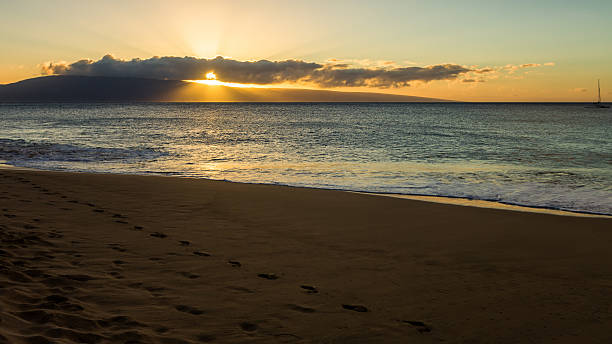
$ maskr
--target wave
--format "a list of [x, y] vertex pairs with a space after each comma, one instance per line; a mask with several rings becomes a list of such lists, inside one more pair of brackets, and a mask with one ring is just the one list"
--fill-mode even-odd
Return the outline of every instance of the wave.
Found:
[[0, 160], [3, 160], [12, 165], [26, 167], [34, 167], [42, 162], [69, 162], [92, 163], [119, 161], [128, 163], [139, 161], [151, 161], [169, 154], [159, 150], [148, 148], [131, 149], [121, 148], [80, 146], [72, 144], [27, 141], [20, 139], [0, 139]]

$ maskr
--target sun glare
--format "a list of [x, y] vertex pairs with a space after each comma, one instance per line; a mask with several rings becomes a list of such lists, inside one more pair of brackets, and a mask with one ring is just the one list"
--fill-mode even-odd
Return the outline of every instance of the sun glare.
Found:
[[233, 82], [228, 82], [222, 81], [217, 79], [217, 75], [212, 70], [204, 75], [205, 79], [197, 80], [183, 80], [183, 81], [195, 83], [203, 84], [211, 86], [221, 86], [243, 88], [276, 88], [280, 87], [285, 88], [295, 88], [310, 89], [302, 85], [296, 84], [272, 84], [268, 85], [254, 84], [239, 83]]
[[218, 80], [216, 74], [212, 71], [205, 74], [205, 80], [185, 80], [185, 81], [203, 84], [213, 86], [225, 86], [229, 87], [250, 88], [267, 88], [269, 87], [264, 85], [250, 84], [246, 84], [230, 82], [226, 82]]

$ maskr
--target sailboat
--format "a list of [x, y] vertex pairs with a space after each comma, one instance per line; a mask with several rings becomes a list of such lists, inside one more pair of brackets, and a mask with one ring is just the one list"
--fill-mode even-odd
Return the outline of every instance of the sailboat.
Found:
[[610, 106], [601, 103], [600, 86], [600, 81], [598, 78], [598, 99], [596, 103], [593, 103], [593, 106], [597, 108], [610, 108]]

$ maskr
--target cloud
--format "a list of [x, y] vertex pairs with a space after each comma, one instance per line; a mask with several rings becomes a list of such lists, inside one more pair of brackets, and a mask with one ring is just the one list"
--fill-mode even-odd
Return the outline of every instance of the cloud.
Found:
[[109, 54], [97, 61], [85, 59], [68, 64], [64, 62], [55, 63], [51, 62], [41, 65], [42, 73], [48, 75], [70, 75], [149, 78], [156, 79], [187, 80], [205, 79], [204, 75], [209, 72], [214, 72], [220, 81], [253, 84], [310, 83], [323, 87], [377, 87], [381, 88], [410, 86], [413, 81], [427, 82], [435, 80], [450, 80], [470, 71], [467, 67], [454, 64], [444, 64], [421, 67], [395, 67], [388, 61], [381, 63], [386, 67], [362, 67], [356, 68], [344, 61], [332, 60], [325, 64], [295, 60], [273, 61], [264, 60], [254, 61], [241, 61], [219, 57], [209, 59], [190, 57], [155, 57], [144, 59], [120, 60]]
[[496, 72], [495, 71], [495, 69], [487, 67], [488, 68], [473, 69], [472, 72], [479, 74], [483, 74]]
[[528, 63], [526, 64], [522, 64], [518, 67], [523, 68], [528, 68], [539, 67], [542, 65], [538, 63]]
[[109, 54], [97, 61], [89, 60], [81, 60], [70, 64], [62, 63], [57, 64], [51, 63], [43, 65], [43, 74], [124, 77], [136, 77], [158, 79], [187, 80], [194, 79], [203, 79], [206, 73], [214, 71], [218, 79], [230, 82], [261, 84], [268, 84], [295, 81], [307, 76], [314, 70], [323, 67], [319, 64], [295, 60], [288, 60], [276, 62], [262, 60], [253, 62], [249, 61], [240, 61], [218, 57], [211, 59], [201, 59], [193, 57], [154, 57], [147, 59], [139, 59], [125, 60], [117, 59]]
[[446, 80], [455, 79], [460, 75], [471, 70], [460, 65], [448, 64], [422, 67], [407, 67], [387, 69], [379, 68], [335, 68], [335, 66], [325, 66], [312, 72], [305, 80], [323, 87], [377, 87], [381, 88], [410, 86], [411, 82], [416, 81], [427, 82], [437, 80]]
[[543, 67], [550, 67], [555, 66], [555, 62], [548, 62], [543, 64], [539, 63], [528, 63], [517, 65], [515, 65], [509, 64], [501, 68], [502, 69], [508, 71], [509, 74], [513, 74], [515, 72], [520, 69], [532, 68]]

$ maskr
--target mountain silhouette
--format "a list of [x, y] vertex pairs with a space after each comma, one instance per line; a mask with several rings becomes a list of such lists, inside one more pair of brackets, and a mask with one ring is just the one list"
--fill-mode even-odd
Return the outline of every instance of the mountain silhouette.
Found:
[[184, 81], [118, 77], [74, 76], [46, 76], [23, 80], [10, 84], [0, 85], [0, 102], [200, 102], [204, 101], [213, 102], [438, 102], [447, 100], [429, 98], [366, 92], [344, 92], [324, 90], [299, 89], [289, 88], [246, 88], [208, 85]]

